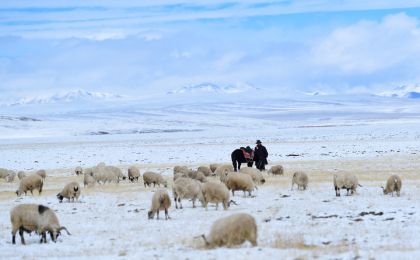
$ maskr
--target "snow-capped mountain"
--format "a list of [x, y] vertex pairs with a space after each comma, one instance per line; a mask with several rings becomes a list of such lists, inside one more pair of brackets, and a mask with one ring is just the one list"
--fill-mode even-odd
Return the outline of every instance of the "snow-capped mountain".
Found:
[[406, 98], [410, 98], [415, 99], [420, 98], [420, 86], [418, 85], [405, 85], [393, 89], [389, 91], [385, 91], [381, 93], [377, 94], [380, 96], [391, 97]]
[[245, 92], [250, 90], [254, 90], [259, 89], [251, 85], [247, 84], [239, 84], [223, 86], [218, 85], [213, 83], [205, 82], [206, 83], [202, 83], [195, 85], [190, 85], [186, 86], [167, 92], [167, 94], [173, 94], [196, 93], [222, 93], [229, 94], [240, 93]]
[[6, 105], [11, 106], [25, 105], [34, 104], [45, 104], [52, 103], [73, 102], [91, 100], [114, 100], [123, 98], [125, 96], [108, 93], [98, 92], [93, 92], [82, 90], [75, 90], [67, 92], [54, 94], [46, 96], [28, 97], [23, 98], [12, 102], [7, 103]]

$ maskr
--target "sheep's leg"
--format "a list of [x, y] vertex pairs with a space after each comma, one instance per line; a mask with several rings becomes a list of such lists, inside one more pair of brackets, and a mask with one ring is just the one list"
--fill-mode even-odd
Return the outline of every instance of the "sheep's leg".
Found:
[[257, 246], [257, 244], [256, 239], [252, 239], [252, 241], [250, 238], [249, 242], [251, 243], [253, 247]]
[[293, 190], [294, 183], [292, 182], [291, 190]]
[[174, 195], [174, 200], [176, 208], [177, 210], [178, 208], [177, 201], [177, 197], [175, 196]]
[[178, 200], [180, 204], [180, 209], [182, 209], [183, 208], [181, 200], [181, 198], [178, 198]]
[[165, 218], [166, 220], [170, 219], [168, 212], [168, 210], [169, 209], [165, 208]]
[[207, 204], [209, 203], [205, 201], [204, 204], [205, 209], [207, 212], [208, 209]]
[[22, 228], [19, 229], [19, 234], [21, 238], [21, 243], [24, 244], [25, 244], [25, 242], [23, 234], [24, 232]]
[[195, 208], [195, 204], [196, 198], [193, 198], [192, 200], [193, 206], [193, 208]]
[[219, 203], [217, 201], [216, 206], [216, 210], [218, 210], [218, 207]]
[[157, 211], [157, 221], [159, 218], [159, 208]]
[[16, 238], [17, 229], [13, 229], [12, 232], [12, 244], [16, 244], [15, 238]]

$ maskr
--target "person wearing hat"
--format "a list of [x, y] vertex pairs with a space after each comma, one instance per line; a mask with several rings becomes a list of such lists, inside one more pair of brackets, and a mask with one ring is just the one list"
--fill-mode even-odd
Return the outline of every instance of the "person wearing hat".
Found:
[[256, 163], [256, 167], [261, 171], [265, 170], [265, 165], [268, 164], [267, 157], [268, 157], [268, 153], [266, 147], [262, 145], [261, 141], [259, 140], [256, 141], [256, 146], [254, 149], [254, 160]]

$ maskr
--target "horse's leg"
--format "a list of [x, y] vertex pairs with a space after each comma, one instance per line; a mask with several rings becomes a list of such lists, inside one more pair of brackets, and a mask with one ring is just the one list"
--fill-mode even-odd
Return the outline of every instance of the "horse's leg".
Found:
[[239, 162], [238, 160], [238, 170], [240, 170], [241, 164], [240, 160]]
[[252, 161], [248, 161], [247, 164], [248, 167], [252, 167], [253, 165], [253, 161], [251, 160]]
[[235, 172], [237, 172], [237, 164], [236, 159], [232, 153], [232, 161], [233, 167]]

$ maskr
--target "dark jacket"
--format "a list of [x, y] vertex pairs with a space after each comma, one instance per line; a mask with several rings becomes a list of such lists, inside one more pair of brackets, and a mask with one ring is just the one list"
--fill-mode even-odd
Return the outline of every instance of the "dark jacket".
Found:
[[263, 145], [259, 144], [255, 147], [254, 152], [254, 161], [262, 161], [265, 163], [263, 164], [268, 164], [268, 163], [267, 159], [268, 155], [267, 149]]

